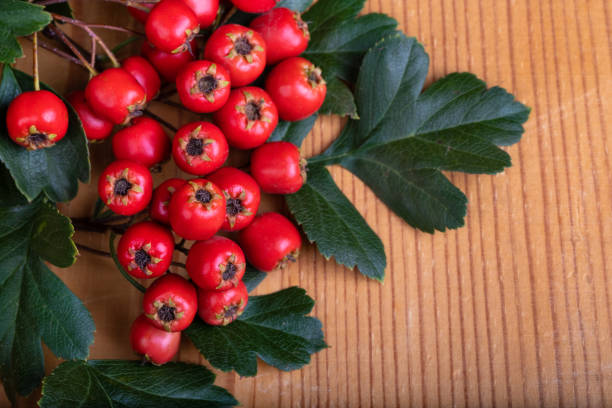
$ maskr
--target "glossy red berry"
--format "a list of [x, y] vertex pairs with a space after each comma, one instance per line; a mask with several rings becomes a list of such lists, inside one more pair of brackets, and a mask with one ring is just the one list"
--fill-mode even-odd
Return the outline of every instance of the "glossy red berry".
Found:
[[213, 33], [206, 44], [205, 53], [205, 59], [215, 62], [223, 66], [230, 72], [231, 84], [234, 87], [238, 87], [248, 85], [261, 75], [266, 65], [266, 44], [262, 37], [256, 32], [250, 28], [234, 24], [228, 24], [220, 27]]
[[52, 146], [64, 137], [68, 128], [68, 111], [61, 99], [51, 92], [43, 90], [20, 93], [9, 105], [6, 115], [6, 123], [10, 138], [16, 143], [30, 150], [35, 150]]
[[236, 243], [228, 238], [220, 236], [215, 236], [208, 240], [198, 242], [190, 248], [186, 263], [186, 269], [194, 283], [200, 288], [206, 290], [225, 290], [238, 285], [244, 274], [246, 267], [245, 258], [242, 250]]
[[277, 4], [279, 0], [231, 0], [235, 7], [240, 10], [249, 13], [262, 13], [267, 11], [273, 8]]
[[219, 0], [182, 0], [195, 14], [201, 30], [210, 27], [214, 22], [217, 16], [218, 11], [219, 7]]
[[152, 193], [152, 176], [148, 169], [144, 166], [135, 162], [119, 160], [112, 163], [103, 171], [99, 179], [98, 186], [98, 192], [101, 199], [111, 210], [120, 215], [133, 215], [145, 209], [151, 199]]
[[161, 84], [160, 77], [155, 69], [145, 58], [138, 56], [132, 56], [122, 61], [122, 68], [132, 75], [145, 91], [146, 95], [146, 101], [148, 102], [155, 98], [158, 95]]
[[208, 179], [214, 183], [222, 190], [226, 200], [226, 214], [224, 222], [221, 229], [227, 231], [237, 231], [246, 227], [254, 219], [259, 207], [261, 196], [259, 187], [255, 180], [248, 174], [238, 169], [231, 167], [224, 167], [209, 175]]
[[250, 27], [259, 33], [265, 40], [267, 47], [267, 53], [266, 57], [268, 65], [273, 65], [282, 60], [292, 57], [298, 56], [306, 50], [310, 37], [307, 23], [302, 20], [300, 13], [286, 8], [279, 7], [271, 10], [265, 14], [256, 18], [251, 22]]
[[209, 61], [200, 60], [191, 62], [184, 67], [177, 76], [176, 83], [177, 90], [181, 101], [183, 105], [194, 112], [203, 113], [208, 113], [213, 112], [221, 108], [228, 100], [230, 93], [230, 75], [228, 71], [220, 65]]
[[[194, 56], [188, 51], [181, 52], [173, 54], [161, 51], [146, 41], [142, 44], [141, 54], [146, 57], [165, 80], [170, 82], [174, 82], [180, 70], [188, 63], [194, 60]], [[194, 38], [190, 43], [191, 48], [194, 55], [197, 55], [197, 44]]]
[[153, 193], [149, 214], [152, 219], [167, 225], [170, 225], [169, 216], [169, 203], [172, 196], [179, 188], [186, 184], [185, 180], [178, 178], [172, 178], [165, 181], [154, 190]]
[[236, 287], [231, 287], [224, 291], [218, 291], [214, 290], [208, 291], [200, 289], [198, 292], [198, 314], [203, 321], [210, 325], [219, 326], [226, 325], [237, 319], [243, 312], [248, 302], [248, 292], [244, 282], [239, 282]]
[[189, 181], [177, 191], [173, 195], [170, 201], [169, 216], [171, 226], [175, 233], [188, 240], [205, 240], [210, 238], [218, 232], [224, 221], [226, 203], [222, 191], [215, 185], [211, 182], [205, 179], [195, 179]]
[[116, 159], [123, 160], [130, 160], [141, 164], [147, 167], [151, 167], [156, 164], [163, 162], [169, 157], [171, 144], [170, 140], [159, 123], [153, 119], [146, 117], [140, 117], [133, 120], [131, 125], [122, 129], [113, 136], [112, 143], [113, 153]]
[[131, 74], [121, 68], [109, 68], [91, 79], [87, 85], [85, 91], [85, 97], [88, 104], [95, 113], [111, 121], [116, 124], [126, 124], [134, 117], [139, 116], [146, 103], [146, 92]]
[[189, 43], [199, 31], [199, 27], [197, 19], [192, 10], [184, 3], [180, 0], [162, 0], [150, 11], [145, 26], [146, 36], [149, 42], [162, 51], [170, 53], [177, 53], [187, 51]]
[[84, 91], [75, 91], [68, 96], [67, 98], [79, 117], [86, 135], [87, 139], [91, 141], [102, 140], [108, 137], [111, 133], [114, 126], [112, 122], [94, 113], [85, 101], [85, 95]]
[[316, 112], [323, 104], [326, 94], [326, 84], [321, 75], [321, 70], [305, 59], [300, 57], [295, 57], [283, 61], [273, 68], [266, 81], [266, 89], [276, 104], [278, 109], [280, 118], [287, 121], [298, 121], [310, 116]]
[[179, 275], [171, 274], [167, 274], [157, 279], [146, 291], [143, 300], [143, 309], [145, 315], [155, 327], [168, 331], [175, 332], [184, 330], [189, 326], [195, 317], [197, 310], [197, 295], [195, 287], [188, 281]]
[[136, 278], [145, 279], [154, 278], [163, 275], [168, 269], [172, 261], [175, 243], [172, 233], [167, 229], [153, 222], [140, 222], [129, 227], [121, 238], [118, 245], [117, 252], [117, 256], [120, 263], [127, 272]]
[[188, 173], [195, 175], [205, 175], [221, 167], [226, 160], [229, 154], [229, 148], [225, 137], [219, 129], [211, 123], [202, 121], [188, 124], [180, 128], [173, 139], [172, 152], [174, 160], [179, 168]]
[[278, 269], [285, 268], [289, 262], [293, 262], [297, 259], [301, 245], [301, 238], [297, 229], [290, 220], [278, 213], [270, 212], [259, 216], [246, 228], [241, 231], [239, 238], [239, 242], [245, 254], [248, 261], [255, 267], [263, 271], [269, 272]]
[[260, 88], [254, 87], [245, 87], [232, 90], [227, 104], [214, 115], [215, 122], [219, 125], [231, 146], [241, 149], [251, 149], [264, 143], [272, 133], [278, 124], [278, 112], [274, 103], [268, 94]]
[[[129, 7], [128, 5], [128, 11], [135, 19], [144, 24], [150, 12], [146, 12], [143, 10], [138, 9], [134, 7]], [[149, 8], [149, 10], [153, 8], [156, 4], [157, 3], [139, 3], [139, 6], [143, 6]]]
[[143, 314], [138, 317], [131, 326], [130, 335], [130, 339], [132, 348], [135, 352], [144, 356], [149, 361], [156, 365], [161, 365], [167, 363], [175, 356], [179, 349], [181, 336], [181, 332], [169, 332], [157, 328], [151, 324], [149, 319]]
[[253, 151], [251, 158], [251, 173], [263, 191], [272, 194], [291, 194], [297, 192], [306, 181], [306, 160], [301, 157], [299, 149], [291, 143], [282, 141], [277, 141], [264, 144]]

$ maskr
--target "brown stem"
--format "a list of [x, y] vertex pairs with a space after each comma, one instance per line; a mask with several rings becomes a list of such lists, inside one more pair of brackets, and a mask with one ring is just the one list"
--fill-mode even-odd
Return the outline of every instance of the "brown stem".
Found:
[[91, 54], [90, 63], [93, 69], [94, 68], [95, 70], [96, 52], [96, 47], [97, 43], [96, 43], [95, 39], [91, 38]]
[[159, 1], [155, 0], [149, 1], [145, 0], [106, 0], [104, 1], [118, 3], [128, 7], [132, 7], [145, 12], [149, 12], [151, 9], [138, 3], [155, 3]]
[[169, 106], [188, 111], [189, 112], [193, 112], [186, 108], [181, 104], [177, 102], [170, 100], [154, 100], [154, 102], [156, 102]]
[[146, 35], [144, 33], [133, 30], [127, 28], [116, 26], [101, 24], [86, 24], [91, 28], [98, 28], [129, 33], [135, 35], [142, 36]]
[[69, 40], [62, 30], [52, 24], [51, 23], [48, 27], [55, 35], [59, 37], [62, 42], [67, 46], [85, 67], [89, 70], [92, 75], [97, 75], [97, 71], [91, 66], [83, 56], [76, 48], [74, 44]]
[[32, 39], [33, 47], [33, 68], [34, 84], [34, 88], [35, 92], [40, 90], [40, 85], [38, 61], [38, 36], [36, 31], [33, 35]]
[[153, 113], [148, 110], [144, 110], [143, 113], [146, 116], [148, 116], [154, 119], [163, 125], [167, 128], [175, 133], [179, 130], [176, 127], [157, 115]]
[[[80, 60], [73, 56], [41, 40], [38, 40], [39, 42], [40, 47], [52, 52], [57, 55], [63, 58], [68, 60], [73, 63], [82, 67], [84, 67], [84, 65]], [[25, 37], [29, 40], [32, 41], [32, 37]]]
[[39, 0], [41, 1], [37, 1], [36, 4], [44, 6], [52, 5], [53, 4], [65, 3], [69, 0]]

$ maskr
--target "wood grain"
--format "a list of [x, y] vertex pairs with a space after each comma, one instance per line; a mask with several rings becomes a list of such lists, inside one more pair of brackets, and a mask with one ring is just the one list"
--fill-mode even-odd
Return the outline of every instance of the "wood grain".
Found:
[[[611, 108], [612, 84], [612, 4], [606, 0], [368, 0], [365, 12], [384, 12], [398, 19], [401, 29], [422, 41], [432, 60], [428, 83], [453, 71], [472, 71], [492, 85], [503, 86], [534, 109], [521, 144], [508, 148], [515, 166], [498, 176], [448, 175], [470, 200], [466, 226], [460, 230], [430, 235], [414, 230], [389, 211], [363, 184], [343, 169], [332, 167], [333, 178], [384, 241], [389, 265], [383, 286], [322, 258], [311, 245], [306, 247], [298, 264], [267, 279], [256, 292], [266, 293], [295, 284], [306, 288], [317, 301], [313, 314], [322, 320], [330, 348], [313, 357], [312, 364], [300, 371], [284, 373], [260, 363], [260, 375], [251, 379], [220, 373], [217, 383], [229, 389], [245, 407], [318, 406], [461, 406], [612, 406], [612, 315], [611, 311], [612, 233]], [[130, 323], [140, 311], [141, 296], [126, 283], [108, 260], [84, 253], [73, 268], [56, 271], [88, 306], [98, 327], [91, 358], [132, 358], [127, 339]], [[82, 88], [87, 80], [86, 73], [43, 52], [43, 79], [62, 91]], [[138, 29], [119, 5], [80, 0], [73, 1], [77, 15], [86, 21], [125, 24]], [[338, 118], [322, 117], [303, 146], [307, 156], [324, 150], [343, 126]], [[94, 185], [83, 185], [77, 199], [63, 209], [72, 216], [85, 215], [96, 197]], [[111, 157], [109, 143], [93, 147], [94, 180]], [[78, 233], [77, 241], [106, 249], [106, 237]], [[180, 360], [205, 363], [187, 342], [180, 353]], [[154, 107], [175, 123], [185, 123], [192, 116]], [[180, 173], [170, 163], [156, 181]], [[122, 34], [105, 33], [105, 39], [117, 43]], [[47, 367], [50, 371], [58, 362], [47, 352]], [[269, 199], [267, 209], [283, 206], [278, 199]], [[29, 71], [29, 58], [18, 62], [18, 66]], [[24, 407], [34, 403], [34, 397], [23, 401]]]

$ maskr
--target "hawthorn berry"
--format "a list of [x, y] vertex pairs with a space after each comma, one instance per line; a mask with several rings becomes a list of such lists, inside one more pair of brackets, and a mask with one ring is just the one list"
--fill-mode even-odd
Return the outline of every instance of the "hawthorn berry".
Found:
[[50, 91], [44, 90], [23, 92], [10, 102], [6, 115], [6, 124], [10, 138], [16, 143], [31, 151], [52, 146], [64, 137], [68, 128], [68, 111], [62, 100]]
[[146, 36], [149, 42], [162, 51], [170, 53], [179, 53], [189, 50], [189, 43], [199, 31], [199, 25], [196, 17], [192, 10], [181, 0], [162, 0], [151, 10], [145, 24], [145, 28]]
[[88, 140], [91, 141], [102, 140], [110, 136], [114, 126], [112, 122], [100, 116], [93, 112], [85, 100], [85, 95], [84, 91], [75, 91], [68, 96], [67, 98], [79, 117]]
[[266, 43], [267, 49], [266, 59], [268, 65], [273, 65], [282, 60], [292, 57], [296, 57], [306, 50], [310, 37], [307, 23], [302, 20], [300, 13], [283, 7], [279, 7], [271, 10], [265, 14], [257, 17], [251, 22], [250, 27], [256, 31], [262, 36]]
[[199, 60], [187, 64], [179, 73], [176, 80], [176, 85], [178, 94], [183, 105], [194, 112], [203, 113], [213, 112], [221, 108], [227, 101], [230, 95], [230, 74], [224, 67], [215, 63], [209, 61]]
[[221, 65], [229, 71], [231, 79], [231, 86], [236, 87], [248, 85], [261, 75], [266, 65], [266, 45], [261, 35], [250, 28], [235, 24], [228, 24], [220, 27], [212, 34], [207, 43], [205, 49], [205, 59], [215, 62]]
[[85, 91], [85, 97], [88, 104], [96, 114], [101, 116], [111, 121], [116, 124], [126, 124], [134, 117], [140, 116], [142, 110], [146, 103], [146, 94], [143, 88], [130, 73], [121, 68], [109, 68], [92, 78], [87, 85]]
[[294, 144], [283, 141], [277, 141], [264, 144], [253, 151], [251, 155], [251, 173], [263, 191], [272, 194], [291, 194], [297, 192], [306, 181], [306, 160], [301, 157], [299, 149]]
[[[149, 13], [134, 7], [128, 6], [128, 11], [132, 16], [134, 18], [143, 24], [145, 24]], [[151, 3], [139, 3], [140, 6], [143, 6], [149, 8], [149, 10], [153, 8], [156, 4], [155, 2]]]
[[151, 362], [156, 365], [161, 365], [167, 363], [175, 356], [179, 349], [181, 336], [181, 332], [169, 332], [156, 328], [143, 313], [133, 322], [130, 332], [130, 340], [132, 348], [135, 352], [144, 356], [146, 360]]
[[220, 236], [214, 236], [208, 240], [195, 243], [190, 249], [186, 261], [186, 269], [194, 283], [200, 288], [206, 290], [225, 290], [238, 285], [244, 274], [246, 266], [244, 254], [240, 247], [233, 241], [228, 238]]
[[219, 0], [181, 0], [192, 10], [196, 17], [201, 30], [209, 27], [213, 24], [216, 19], [218, 13], [219, 7]]
[[[149, 61], [166, 81], [174, 82], [179, 72], [184, 66], [186, 64], [194, 60], [194, 56], [188, 50], [172, 54], [159, 50], [145, 40], [141, 48], [141, 54], [146, 57]], [[197, 43], [194, 38], [190, 43], [191, 51], [197, 56]]]
[[178, 167], [188, 173], [195, 175], [205, 175], [221, 167], [226, 160], [229, 154], [229, 147], [223, 133], [214, 125], [208, 122], [201, 121], [188, 124], [180, 128], [173, 139], [172, 150], [173, 157]]
[[174, 251], [175, 242], [172, 233], [167, 229], [153, 222], [140, 222], [129, 227], [121, 238], [118, 245], [117, 251], [117, 255], [119, 262], [129, 274], [136, 278], [145, 279], [154, 278], [164, 274], [168, 269], [171, 263]]
[[260, 189], [256, 181], [248, 174], [238, 169], [231, 167], [224, 167], [209, 175], [208, 179], [214, 183], [222, 190], [226, 200], [226, 213], [224, 222], [221, 229], [225, 231], [237, 231], [246, 227], [254, 219], [259, 207], [261, 196]]
[[223, 223], [225, 216], [226, 201], [221, 190], [211, 182], [205, 179], [195, 179], [189, 181], [175, 192], [170, 200], [169, 213], [170, 224], [174, 232], [180, 236], [188, 240], [206, 240], [210, 238], [218, 232]]
[[240, 232], [239, 238], [239, 242], [249, 262], [255, 267], [266, 272], [285, 268], [289, 262], [294, 262], [298, 258], [301, 245], [301, 238], [299, 232], [292, 222], [282, 215], [274, 212], [269, 212], [256, 217], [251, 224]]
[[272, 133], [278, 124], [278, 110], [270, 97], [263, 89], [256, 87], [245, 87], [232, 90], [227, 103], [214, 115], [215, 122], [219, 125], [231, 146], [241, 149], [251, 149], [264, 143]]
[[231, 0], [235, 7], [240, 10], [249, 13], [262, 13], [267, 11], [273, 8], [280, 0]]
[[198, 292], [198, 314], [205, 323], [216, 326], [226, 325], [237, 319], [243, 312], [248, 302], [248, 292], [244, 283], [241, 281], [235, 286], [223, 291], [210, 290], [210, 291], [200, 289]]
[[119, 160], [110, 164], [102, 173], [98, 182], [98, 192], [101, 199], [111, 210], [120, 215], [133, 215], [143, 210], [148, 204], [152, 195], [152, 177], [150, 171], [144, 166], [135, 162], [123, 160]]
[[146, 290], [143, 300], [143, 307], [145, 315], [156, 328], [174, 332], [181, 331], [187, 328], [191, 323], [195, 317], [197, 310], [197, 295], [195, 287], [189, 281], [178, 275], [169, 273], [159, 278]]
[[283, 61], [274, 67], [267, 78], [265, 88], [276, 104], [280, 118], [286, 121], [299, 121], [314, 114], [322, 105], [325, 99], [327, 87], [319, 69], [306, 59], [299, 57], [294, 57]]
[[113, 136], [112, 143], [113, 152], [116, 159], [121, 160], [130, 160], [149, 167], [162, 162], [169, 157], [171, 144], [170, 140], [159, 123], [155, 120], [147, 117], [140, 117], [133, 120], [131, 125], [120, 130]]
[[145, 91], [146, 95], [146, 101], [148, 102], [155, 98], [159, 92], [161, 84], [160, 77], [155, 69], [145, 58], [138, 56], [131, 56], [122, 61], [121, 67], [132, 75]]
[[154, 189], [149, 213], [150, 217], [154, 220], [162, 223], [168, 225], [170, 224], [169, 217], [169, 203], [170, 199], [176, 190], [183, 186], [186, 182], [185, 180], [178, 178], [172, 178], [165, 181], [160, 185]]

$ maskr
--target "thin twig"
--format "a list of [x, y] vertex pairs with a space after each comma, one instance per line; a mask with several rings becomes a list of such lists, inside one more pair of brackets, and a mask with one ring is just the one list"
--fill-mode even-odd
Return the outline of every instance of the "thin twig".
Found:
[[118, 3], [128, 7], [132, 7], [139, 10], [146, 12], [150, 12], [150, 8], [140, 4], [138, 3], [155, 3], [158, 1], [154, 0], [152, 1], [126, 0], [106, 0], [104, 1]]
[[[81, 61], [75, 57], [39, 39], [39, 46], [63, 58], [68, 60], [73, 63], [82, 67], [85, 67]], [[32, 37], [25, 37], [29, 40], [32, 41]]]
[[45, 6], [62, 3], [66, 3], [68, 0], [40, 0], [35, 3], [39, 5]]
[[127, 28], [116, 26], [101, 24], [86, 24], [91, 28], [98, 28], [129, 33], [135, 35], [142, 36], [146, 35], [144, 33], [133, 30]]
[[162, 104], [184, 110], [191, 112], [183, 105], [177, 102], [170, 100], [159, 100], [155, 99], [157, 100], [153, 100], [153, 102], [157, 102]]
[[163, 125], [167, 128], [175, 133], [179, 130], [176, 127], [157, 115], [153, 113], [148, 110], [144, 110], [143, 113], [146, 116], [148, 116], [154, 119]]
[[95, 70], [96, 54], [96, 48], [97, 44], [94, 38], [91, 38], [91, 54], [90, 63], [93, 69], [94, 68]]
[[33, 66], [34, 86], [34, 90], [39, 92], [40, 88], [39, 70], [38, 63], [38, 36], [36, 31], [33, 35], [32, 39], [33, 47]]
[[91, 66], [83, 56], [76, 48], [74, 44], [69, 40], [62, 30], [55, 26], [51, 24], [48, 26], [53, 33], [58, 36], [65, 45], [68, 46], [73, 53], [85, 67], [89, 70], [92, 75], [97, 75], [97, 71]]

